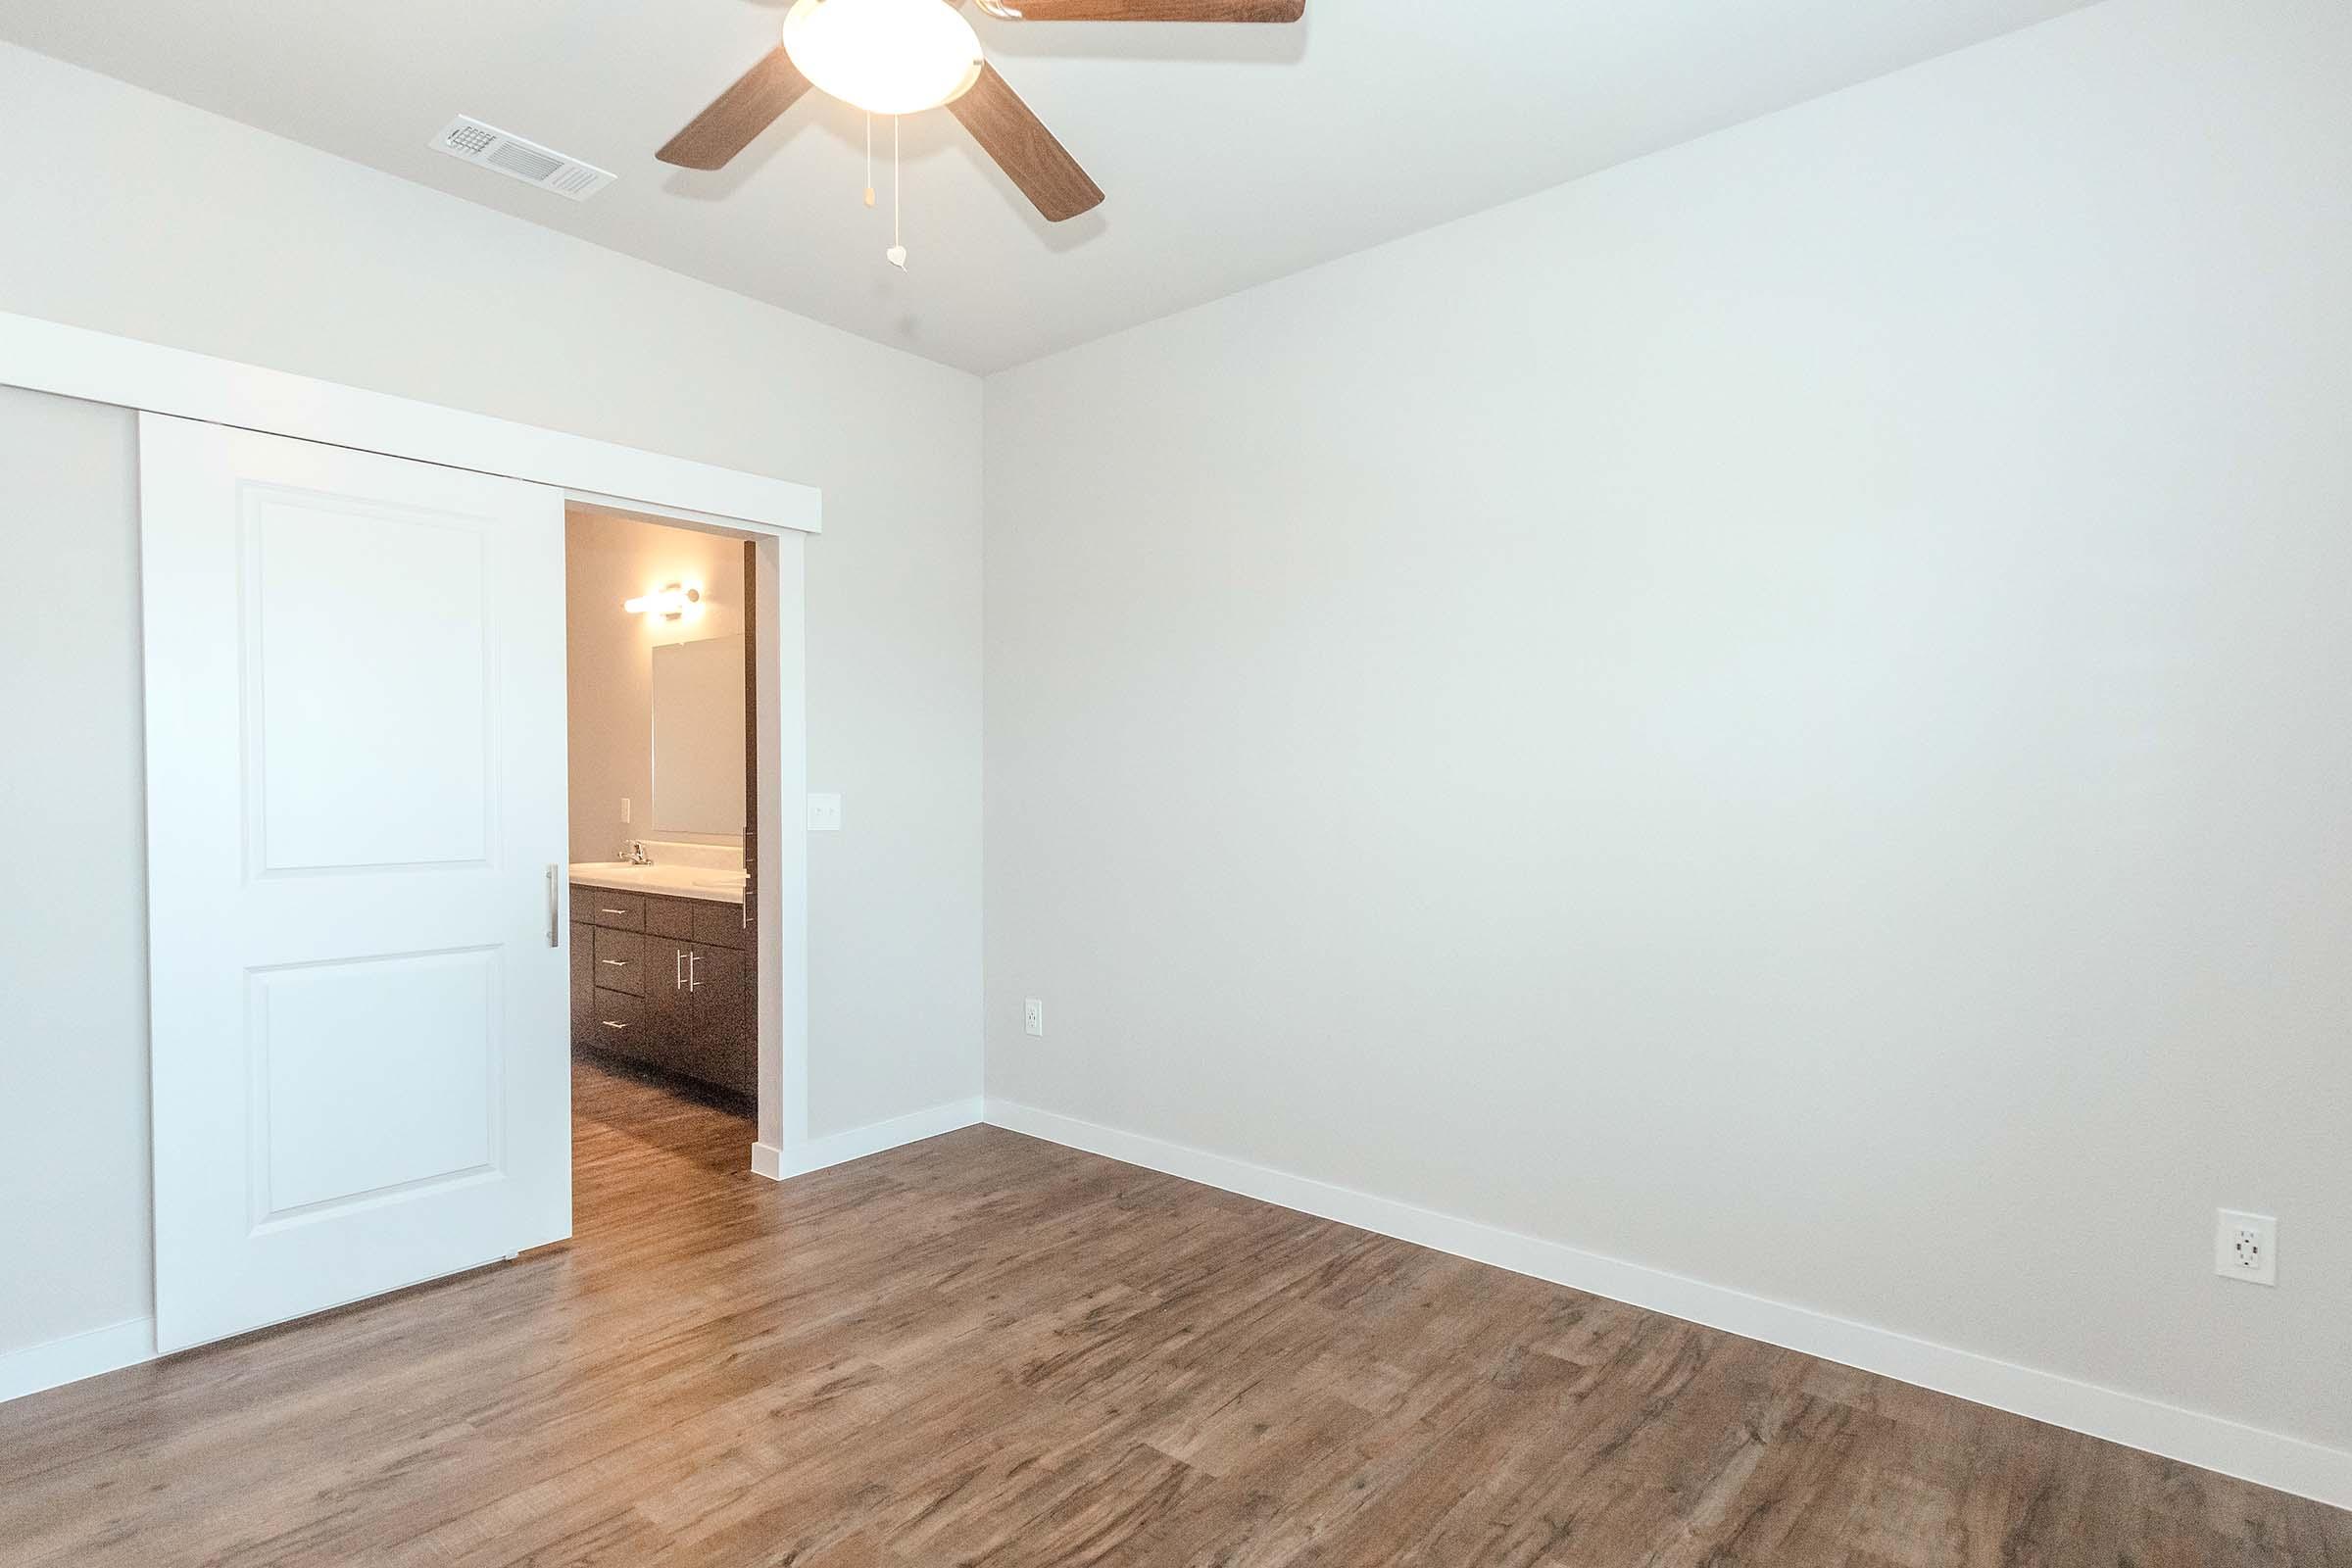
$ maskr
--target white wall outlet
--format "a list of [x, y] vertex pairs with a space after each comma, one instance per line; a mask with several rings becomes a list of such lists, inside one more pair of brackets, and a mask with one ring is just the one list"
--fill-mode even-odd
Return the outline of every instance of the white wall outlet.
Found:
[[840, 831], [842, 824], [842, 797], [837, 794], [811, 794], [807, 797], [805, 825], [808, 831]]
[[1045, 1033], [1044, 1006], [1042, 1000], [1032, 998], [1025, 1001], [1025, 1028], [1028, 1035], [1042, 1037]]
[[622, 824], [629, 824], [632, 819], [632, 806], [629, 798], [621, 798], [620, 802], [619, 818]]
[[2277, 1285], [2277, 1219], [2272, 1216], [2218, 1209], [2215, 1248], [2215, 1270], [2220, 1275], [2261, 1285]]

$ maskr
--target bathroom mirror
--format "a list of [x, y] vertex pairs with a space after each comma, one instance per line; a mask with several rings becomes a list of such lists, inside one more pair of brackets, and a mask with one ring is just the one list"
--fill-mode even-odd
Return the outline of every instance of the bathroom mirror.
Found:
[[746, 736], [745, 725], [744, 638], [739, 635], [655, 647], [652, 651], [652, 728], [653, 828], [660, 831], [705, 834], [739, 834], [745, 828]]

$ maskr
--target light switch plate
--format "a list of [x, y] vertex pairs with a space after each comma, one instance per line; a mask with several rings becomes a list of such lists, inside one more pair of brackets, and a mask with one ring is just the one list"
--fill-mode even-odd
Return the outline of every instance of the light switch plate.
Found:
[[842, 797], [837, 794], [811, 794], [807, 797], [805, 825], [808, 831], [840, 831], [842, 824]]

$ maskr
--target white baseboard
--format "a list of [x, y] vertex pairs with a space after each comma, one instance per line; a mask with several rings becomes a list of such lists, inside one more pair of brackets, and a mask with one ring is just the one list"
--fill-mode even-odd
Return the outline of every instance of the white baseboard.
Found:
[[1163, 1140], [991, 1097], [985, 1119], [994, 1125], [1816, 1356], [2340, 1507], [2352, 1508], [2352, 1454], [2267, 1430], [1680, 1276]]
[[984, 1102], [976, 1096], [828, 1135], [795, 1150], [783, 1150], [761, 1142], [753, 1146], [752, 1168], [756, 1174], [782, 1181], [980, 1123], [984, 1118]]
[[141, 1317], [0, 1354], [0, 1402], [12, 1399], [156, 1358], [154, 1319]]

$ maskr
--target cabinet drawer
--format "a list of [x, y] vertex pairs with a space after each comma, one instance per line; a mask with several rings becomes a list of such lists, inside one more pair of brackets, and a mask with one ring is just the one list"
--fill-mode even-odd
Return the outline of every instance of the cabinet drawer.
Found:
[[646, 1003], [640, 997], [600, 988], [594, 992], [594, 1001], [586, 1033], [592, 1045], [641, 1057], [650, 1050]]
[[642, 997], [646, 992], [645, 973], [646, 939], [641, 933], [597, 927], [594, 933], [594, 983], [597, 988]]
[[650, 933], [664, 937], [686, 939], [691, 937], [693, 913], [697, 901], [649, 895], [645, 901], [644, 929]]
[[646, 899], [643, 895], [576, 885], [571, 889], [571, 918], [576, 925], [590, 925], [634, 931], [643, 929]]
[[741, 905], [697, 901], [693, 905], [691, 938], [697, 945], [712, 947], [743, 948], [750, 946], [750, 933], [744, 924], [744, 909]]

